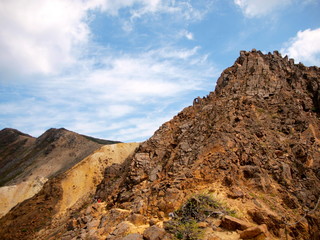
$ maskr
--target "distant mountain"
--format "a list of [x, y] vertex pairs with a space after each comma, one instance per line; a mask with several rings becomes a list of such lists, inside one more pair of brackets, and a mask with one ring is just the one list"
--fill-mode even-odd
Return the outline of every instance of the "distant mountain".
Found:
[[23, 169], [19, 170], [17, 168], [21, 161], [27, 153], [29, 148], [35, 143], [36, 139], [15, 129], [6, 128], [0, 131], [0, 186], [4, 185], [7, 182], [11, 180], [17, 176], [17, 175], [23, 171]]
[[0, 186], [8, 186], [5, 188], [0, 188], [1, 197], [0, 210], [0, 216], [6, 213], [12, 207], [19, 202], [32, 196], [39, 191], [47, 180], [67, 170], [105, 144], [112, 144], [117, 142], [113, 141], [98, 139], [82, 135], [63, 129], [50, 129], [37, 138], [32, 137], [15, 129], [6, 128], [0, 131]]
[[39, 137], [38, 138], [34, 138], [17, 130], [7, 128], [0, 131], [0, 167], [0, 185], [7, 185], [13, 183], [17, 183], [32, 177], [34, 175], [44, 177], [50, 177], [69, 168], [82, 159], [87, 156], [102, 145], [118, 143], [120, 142], [99, 139], [75, 133], [62, 128], [58, 129], [52, 128], [48, 130]]
[[[61, 239], [65, 240], [80, 239], [135, 240], [186, 239], [191, 240], [290, 239], [319, 240], [320, 230], [320, 69], [316, 67], [306, 67], [301, 64], [294, 64], [294, 60], [283, 57], [276, 51], [272, 53], [264, 54], [259, 51], [253, 50], [249, 52], [241, 51], [239, 57], [232, 66], [223, 71], [217, 82], [216, 90], [205, 97], [195, 99], [193, 105], [184, 109], [171, 120], [163, 124], [150, 139], [140, 144], [135, 151], [125, 155], [130, 157], [105, 165], [104, 174], [96, 170], [90, 170], [90, 158], [74, 166], [69, 175], [68, 171], [49, 180], [38, 194], [15, 207], [0, 220], [0, 239]], [[78, 193], [77, 189], [85, 189], [78, 185], [83, 181], [87, 181], [95, 187], [94, 194], [90, 186], [91, 198], [83, 197], [86, 201], [76, 201], [85, 191]], [[114, 149], [110, 151], [116, 156], [122, 151]], [[67, 175], [73, 180], [65, 180]]]

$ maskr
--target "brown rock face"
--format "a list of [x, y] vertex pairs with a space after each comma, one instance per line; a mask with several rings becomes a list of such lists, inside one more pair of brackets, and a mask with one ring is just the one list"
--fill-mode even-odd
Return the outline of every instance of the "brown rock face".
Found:
[[[225, 192], [230, 193], [237, 189], [239, 197], [230, 195], [235, 201], [251, 202], [254, 206], [240, 207], [245, 214], [256, 207], [267, 212], [263, 216], [265, 220], [251, 219], [258, 224], [267, 224], [272, 234], [279, 238], [286, 224], [299, 219], [303, 208], [313, 210], [320, 195], [320, 98], [320, 69], [316, 67], [306, 67], [301, 64], [296, 65], [292, 60], [282, 56], [277, 52], [265, 54], [255, 50], [251, 52], [242, 51], [234, 64], [223, 72], [217, 82], [216, 90], [205, 97], [195, 99], [193, 106], [186, 108], [170, 121], [162, 125], [158, 131], [148, 140], [142, 144], [131, 160], [121, 167], [122, 177], [111, 183], [106, 177], [102, 186], [98, 189], [97, 194], [106, 200], [110, 205], [130, 209], [136, 213], [159, 217], [159, 213], [166, 215], [178, 208], [188, 195], [204, 189], [215, 192], [220, 185]], [[289, 227], [291, 236], [306, 239], [312, 239], [305, 229], [306, 223], [311, 229], [315, 221], [303, 221], [304, 228], [297, 224]]]
[[229, 230], [244, 230], [251, 227], [251, 225], [247, 222], [241, 220], [234, 217], [229, 216], [225, 216], [222, 221], [220, 227], [222, 227]]

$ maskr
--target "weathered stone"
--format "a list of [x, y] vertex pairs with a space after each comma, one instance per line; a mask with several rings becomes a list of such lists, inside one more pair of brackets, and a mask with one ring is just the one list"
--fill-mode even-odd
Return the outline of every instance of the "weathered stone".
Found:
[[227, 195], [229, 198], [235, 199], [239, 198], [243, 198], [244, 194], [240, 189], [233, 187], [230, 189], [230, 193], [229, 191]]
[[133, 233], [129, 234], [121, 239], [122, 240], [143, 240], [143, 236], [141, 234], [137, 233]]
[[206, 222], [199, 222], [198, 225], [199, 228], [204, 228], [208, 227], [208, 223]]
[[147, 223], [146, 219], [143, 215], [139, 214], [133, 214], [128, 217], [128, 221], [129, 221], [135, 225], [137, 226], [146, 224]]
[[234, 231], [237, 230], [244, 230], [252, 226], [253, 225], [245, 221], [238, 219], [234, 217], [229, 216], [225, 216], [222, 220], [220, 227], [224, 228], [225, 229]]
[[153, 218], [152, 217], [149, 221], [149, 225], [152, 226], [158, 223], [159, 221], [159, 219]]
[[248, 210], [248, 215], [251, 216], [252, 220], [259, 225], [266, 224], [270, 232], [272, 232], [274, 235], [279, 236], [279, 231], [280, 229], [285, 227], [283, 224], [283, 223], [280, 218], [273, 214], [267, 212], [261, 209], [250, 209], [252, 210]]
[[76, 219], [72, 219], [68, 222], [67, 226], [67, 230], [70, 231], [74, 230], [77, 226], [77, 220]]
[[120, 223], [116, 226], [116, 227], [114, 231], [113, 230], [112, 235], [119, 237], [127, 235], [131, 231], [136, 227], [131, 223], [127, 221], [125, 221]]
[[162, 240], [165, 235], [166, 235], [166, 231], [164, 229], [160, 228], [155, 225], [146, 229], [143, 233], [143, 237], [147, 240]]
[[246, 229], [241, 232], [240, 233], [240, 238], [243, 239], [251, 239], [256, 237], [261, 234], [264, 234], [265, 238], [266, 237], [268, 230], [267, 231], [267, 226], [265, 224], [257, 226], [251, 227], [250, 227]]
[[89, 229], [97, 228], [99, 226], [100, 222], [100, 220], [96, 219], [94, 220], [93, 220], [87, 223], [88, 230]]
[[214, 234], [214, 233], [213, 229], [208, 227], [209, 228], [205, 228], [204, 231], [204, 233], [203, 240], [221, 240], [221, 238], [220, 238]]
[[87, 238], [91, 240], [100, 240], [98, 236], [98, 233], [96, 229], [90, 229], [88, 233], [88, 237]]

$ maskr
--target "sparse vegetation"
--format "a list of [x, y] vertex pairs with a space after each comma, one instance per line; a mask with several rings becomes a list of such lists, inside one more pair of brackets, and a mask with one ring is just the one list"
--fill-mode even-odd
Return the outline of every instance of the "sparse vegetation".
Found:
[[204, 233], [202, 229], [198, 227], [197, 221], [193, 220], [183, 222], [180, 220], [172, 220], [167, 223], [166, 228], [167, 231], [173, 234], [175, 239], [179, 239], [194, 240], [201, 239]]
[[217, 218], [223, 215], [235, 215], [235, 211], [232, 211], [224, 207], [222, 203], [214, 199], [211, 195], [207, 194], [200, 194], [192, 197], [188, 199], [184, 205], [179, 209], [173, 213], [173, 218], [165, 224], [165, 229], [172, 234], [177, 239], [193, 240], [200, 239], [203, 234], [203, 230], [198, 226], [198, 222], [202, 222], [211, 217]]

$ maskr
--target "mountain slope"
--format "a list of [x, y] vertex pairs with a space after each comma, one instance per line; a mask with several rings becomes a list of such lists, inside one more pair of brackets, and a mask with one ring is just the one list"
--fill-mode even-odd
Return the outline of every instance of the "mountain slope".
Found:
[[[301, 64], [295, 65], [292, 59], [282, 58], [278, 52], [265, 55], [260, 52], [251, 52], [242, 52], [234, 65], [223, 72], [218, 80], [216, 90], [204, 98], [195, 98], [194, 105], [185, 109], [170, 121], [166, 123], [147, 141], [142, 144], [136, 153], [118, 185], [113, 185], [113, 189], [107, 184], [111, 180], [105, 179], [105, 187], [98, 190], [99, 195], [112, 207], [120, 207], [154, 218], [165, 216], [177, 209], [188, 197], [197, 192], [208, 191], [220, 196], [234, 206], [242, 217], [257, 224], [266, 224], [270, 232], [277, 238], [285, 238], [284, 232], [288, 230], [294, 239], [316, 239], [319, 228], [319, 212], [312, 210], [318, 206], [320, 194], [320, 122], [319, 118], [320, 94], [320, 70], [316, 67], [306, 67]], [[306, 218], [299, 220], [307, 208]]]
[[66, 218], [70, 216], [70, 212], [78, 209], [89, 202], [93, 199], [96, 187], [101, 181], [103, 177], [104, 169], [109, 165], [122, 163], [135, 149], [140, 144], [134, 143], [120, 143], [116, 144], [103, 146], [65, 172], [61, 173], [47, 181], [41, 190], [37, 194], [14, 207], [10, 212], [0, 219], [0, 224], [2, 227], [0, 230], [0, 239], [35, 239], [33, 234], [46, 226], [51, 226], [44, 232], [42, 232], [45, 236], [39, 239], [48, 239], [48, 235], [59, 233], [61, 227], [65, 226], [59, 223], [66, 220]]
[[15, 170], [17, 166], [21, 162], [19, 161], [25, 153], [30, 146], [36, 141], [36, 139], [15, 129], [6, 128], [0, 131], [0, 186], [4, 185], [8, 181], [16, 177], [20, 173]]
[[40, 136], [37, 139], [13, 129], [3, 129], [0, 133], [0, 166], [1, 164], [0, 173], [0, 198], [0, 217], [6, 213], [14, 206], [18, 203], [26, 199], [31, 197], [35, 194], [40, 191], [43, 185], [48, 179], [53, 177], [60, 173], [64, 172], [73, 166], [81, 160], [106, 143], [116, 143], [116, 142], [91, 138], [63, 129], [50, 129]]

